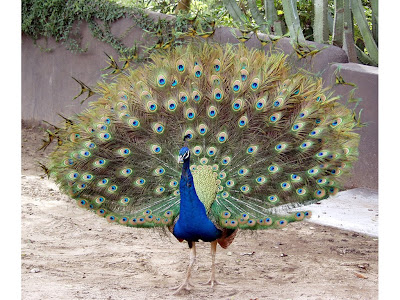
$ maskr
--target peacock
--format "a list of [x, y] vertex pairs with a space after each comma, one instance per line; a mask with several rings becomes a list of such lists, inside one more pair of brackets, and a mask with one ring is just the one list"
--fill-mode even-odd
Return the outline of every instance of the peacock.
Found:
[[349, 108], [339, 102], [330, 89], [323, 87], [322, 80], [293, 68], [284, 53], [249, 49], [242, 45], [195, 44], [191, 43], [151, 54], [148, 62], [136, 68], [128, 68], [119, 74], [110, 82], [99, 82], [95, 90], [100, 97], [90, 103], [85, 110], [67, 119], [64, 125], [57, 128], [58, 145], [49, 157], [48, 173], [56, 182], [62, 191], [74, 199], [79, 206], [89, 210], [111, 223], [134, 227], [150, 228], [165, 227], [181, 242], [186, 241], [190, 250], [190, 260], [183, 283], [176, 288], [177, 293], [190, 287], [191, 270], [196, 258], [196, 242], [202, 241], [211, 243], [211, 276], [208, 282], [211, 286], [218, 284], [215, 274], [215, 256], [218, 243], [224, 249], [232, 243], [238, 230], [255, 230], [281, 228], [290, 223], [311, 217], [311, 211], [286, 212], [293, 208], [321, 200], [337, 193], [358, 157], [359, 134], [355, 133], [356, 123]]

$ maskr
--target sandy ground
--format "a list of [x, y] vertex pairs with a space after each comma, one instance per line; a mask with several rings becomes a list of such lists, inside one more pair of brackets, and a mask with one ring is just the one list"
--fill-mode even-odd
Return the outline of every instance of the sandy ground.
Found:
[[22, 132], [22, 235], [21, 248], [22, 299], [228, 299], [378, 299], [378, 238], [340, 229], [306, 222], [292, 224], [281, 230], [271, 230], [254, 233], [241, 231], [227, 250], [218, 247], [216, 259], [217, 277], [226, 284], [213, 287], [200, 285], [210, 277], [210, 249], [208, 243], [197, 243], [197, 259], [192, 276], [195, 286], [191, 291], [179, 296], [173, 296], [170, 287], [178, 285], [183, 278], [187, 266], [189, 252], [186, 243], [179, 243], [171, 234], [153, 230], [135, 229], [109, 224], [103, 219], [76, 206], [75, 202], [59, 192], [57, 186], [46, 178], [39, 177], [42, 173], [36, 161], [45, 162], [47, 152], [35, 152], [40, 146], [42, 137], [37, 128], [24, 128]]

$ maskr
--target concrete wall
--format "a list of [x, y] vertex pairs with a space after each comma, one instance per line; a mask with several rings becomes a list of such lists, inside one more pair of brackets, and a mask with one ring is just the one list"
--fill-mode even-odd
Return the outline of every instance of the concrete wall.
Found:
[[[327, 76], [326, 83], [336, 80], [332, 75], [339, 65], [341, 69], [340, 73], [345, 81], [354, 83], [359, 87], [355, 94], [355, 98], [363, 98], [359, 104], [357, 109], [362, 109], [361, 117], [361, 121], [367, 123], [367, 126], [362, 128], [357, 132], [361, 135], [359, 150], [360, 154], [359, 159], [354, 168], [354, 172], [356, 175], [351, 178], [347, 184], [348, 187], [365, 187], [378, 189], [378, 68], [352, 63], [341, 64], [335, 63], [330, 66]], [[336, 85], [335, 90], [336, 94], [346, 96], [353, 87], [346, 85]], [[342, 102], [346, 102], [347, 98], [344, 98]]]
[[[49, 52], [42, 52], [33, 42], [30, 37], [22, 35], [22, 120], [29, 122], [36, 122], [44, 119], [53, 124], [62, 120], [57, 113], [67, 116], [80, 111], [87, 106], [87, 102], [80, 106], [83, 95], [74, 101], [70, 101], [80, 90], [79, 85], [70, 77], [72, 76], [91, 86], [101, 79], [102, 69], [107, 66], [105, 52], [117, 59], [118, 55], [115, 50], [110, 46], [93, 38], [87, 25], [83, 22], [81, 29], [83, 46], [88, 46], [87, 53], [74, 54], [67, 50], [64, 45], [57, 43], [52, 39], [37, 41], [41, 45], [45, 45], [53, 50]], [[345, 80], [356, 83], [360, 87], [355, 96], [362, 97], [363, 101], [360, 105], [363, 110], [363, 122], [370, 122], [369, 126], [361, 130], [360, 160], [355, 167], [355, 174], [348, 183], [346, 187], [365, 187], [377, 189], [378, 164], [377, 159], [378, 148], [377, 133], [378, 124], [377, 115], [377, 105], [378, 101], [377, 90], [377, 68], [369, 67], [347, 63], [348, 59], [344, 51], [336, 47], [330, 46], [314, 57], [312, 61], [308, 59], [295, 63], [300, 67], [316, 72], [322, 72], [324, 78], [329, 86], [332, 79], [332, 73], [339, 63], [342, 67], [341, 74]], [[150, 46], [156, 42], [139, 28], [133, 27], [125, 37], [123, 41], [125, 45], [132, 45], [136, 41], [145, 41]], [[231, 33], [229, 28], [218, 28], [213, 38], [216, 42], [237, 44], [237, 40]], [[123, 34], [135, 23], [130, 19], [122, 19], [112, 24], [112, 31], [117, 37]], [[292, 54], [293, 50], [289, 39], [283, 38], [274, 47], [288, 54]], [[254, 36], [245, 44], [249, 47], [261, 47], [259, 42]], [[335, 91], [339, 94], [345, 94], [350, 89], [346, 86], [336, 86]], [[151, 17], [158, 20], [159, 14], [151, 13]], [[320, 49], [326, 45], [310, 43]], [[97, 99], [94, 95], [91, 100]]]

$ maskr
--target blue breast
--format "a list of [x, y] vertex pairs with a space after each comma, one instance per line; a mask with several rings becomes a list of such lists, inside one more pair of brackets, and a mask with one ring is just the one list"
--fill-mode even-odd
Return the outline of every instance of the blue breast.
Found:
[[174, 227], [173, 233], [177, 238], [189, 241], [195, 241], [202, 240], [208, 242], [213, 241], [221, 237], [221, 231], [217, 229], [207, 216], [205, 207], [198, 197], [196, 193], [192, 175], [189, 168], [189, 164], [185, 162], [184, 165], [180, 182], [180, 194], [181, 198], [180, 205], [180, 211], [179, 218]]

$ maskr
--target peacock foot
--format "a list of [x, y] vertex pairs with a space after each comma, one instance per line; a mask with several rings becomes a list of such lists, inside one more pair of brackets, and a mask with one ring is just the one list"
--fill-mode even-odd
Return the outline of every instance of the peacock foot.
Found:
[[211, 287], [213, 287], [217, 285], [226, 285], [225, 283], [215, 280], [217, 279], [209, 278], [211, 279], [207, 282], [202, 284], [205, 285], [211, 285]]
[[186, 280], [180, 285], [175, 287], [169, 288], [172, 290], [176, 290], [173, 294], [173, 295], [177, 295], [178, 294], [184, 290], [189, 291], [192, 289], [190, 288], [195, 286], [188, 281], [190, 280]]

